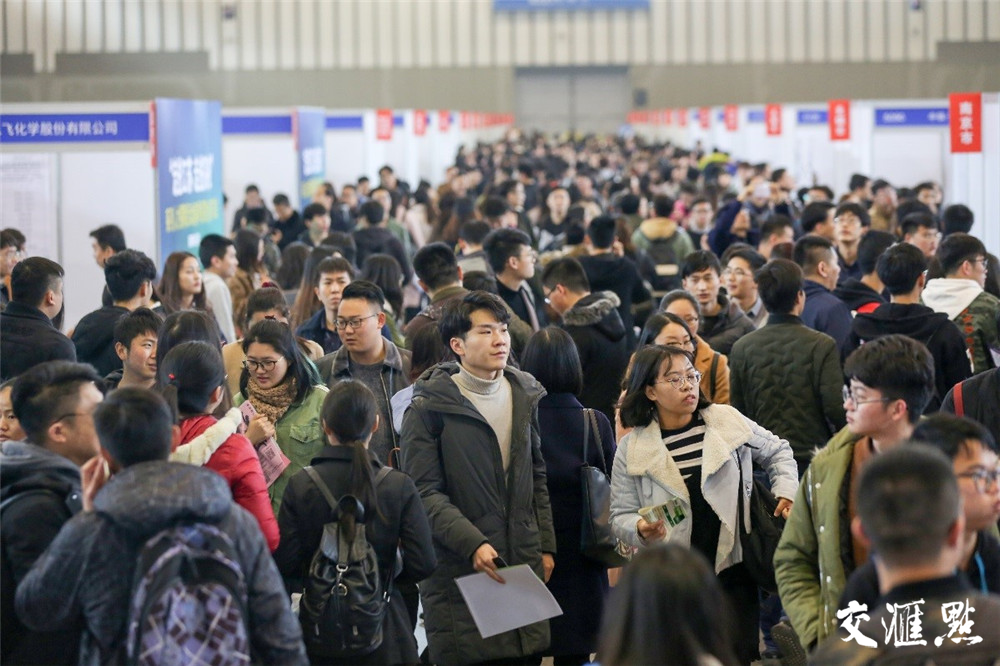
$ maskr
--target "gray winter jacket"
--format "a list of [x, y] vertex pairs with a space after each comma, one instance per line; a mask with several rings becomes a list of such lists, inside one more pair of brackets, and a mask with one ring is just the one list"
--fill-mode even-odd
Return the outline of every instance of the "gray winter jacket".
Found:
[[450, 377], [460, 370], [457, 363], [443, 363], [425, 373], [415, 385], [413, 401], [404, 418], [400, 439], [403, 470], [411, 476], [422, 498], [431, 526], [438, 562], [436, 571], [420, 584], [431, 662], [443, 665], [495, 660], [541, 653], [550, 642], [547, 620], [483, 640], [453, 579], [475, 572], [470, 561], [477, 548], [488, 541], [509, 565], [529, 564], [539, 577], [543, 577], [542, 554], [557, 551], [546, 481], [545, 464], [541, 454], [537, 409], [544, 390], [532, 376], [509, 367], [503, 372], [512, 387], [513, 425], [508, 473], [504, 478], [499, 446], [493, 430]]

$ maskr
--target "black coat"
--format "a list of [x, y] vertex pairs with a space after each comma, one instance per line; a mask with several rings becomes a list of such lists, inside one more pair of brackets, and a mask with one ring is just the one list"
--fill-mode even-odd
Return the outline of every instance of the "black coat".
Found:
[[[375, 551], [381, 571], [386, 572], [395, 570], [397, 544], [402, 552], [403, 569], [396, 580], [384, 626], [384, 642], [364, 663], [381, 664], [417, 663], [417, 647], [399, 585], [403, 583], [415, 583], [427, 577], [434, 569], [436, 562], [429, 524], [420, 498], [411, 479], [401, 472], [393, 471], [379, 484], [377, 495], [378, 511], [366, 506], [366, 537]], [[320, 491], [306, 473], [300, 471], [290, 481], [284, 494], [279, 517], [281, 540], [274, 557], [290, 593], [301, 592], [313, 557], [321, 541], [324, 525], [333, 519], [332, 511]], [[311, 463], [336, 499], [349, 493], [353, 454], [352, 448], [326, 446]], [[372, 458], [373, 473], [383, 466]]]
[[68, 520], [81, 509], [80, 476], [78, 467], [67, 459], [43, 448], [24, 442], [10, 441], [4, 443], [0, 457], [0, 500], [4, 501], [22, 495], [4, 508], [0, 529], [3, 547], [3, 581], [0, 587], [2, 598], [2, 637], [0, 641], [0, 660], [5, 664], [27, 664], [32, 663], [65, 664], [76, 663], [80, 631], [78, 624], [60, 632], [34, 632], [27, 629], [15, 615], [14, 606], [16, 588]]
[[102, 377], [122, 367], [122, 361], [116, 354], [114, 340], [114, 327], [120, 318], [129, 313], [128, 309], [112, 305], [103, 307], [84, 316], [74, 329], [72, 339], [75, 346], [78, 362], [91, 364]]
[[600, 410], [613, 422], [614, 408], [620, 393], [620, 382], [629, 362], [629, 352], [625, 328], [617, 309], [619, 298], [612, 292], [591, 293], [579, 301], [563, 315], [563, 327], [571, 336], [578, 350], [584, 375], [583, 390], [580, 395], [580, 401], [584, 406]]
[[[961, 415], [974, 419], [987, 428], [991, 433], [996, 441], [1000, 442], [1000, 411], [996, 408], [1000, 400], [1000, 368], [995, 368], [976, 375], [962, 383], [962, 399], [963, 407]], [[958, 414], [955, 402], [955, 388], [951, 387], [941, 404], [941, 411]]]
[[626, 338], [630, 350], [634, 349], [637, 341], [634, 329], [633, 305], [648, 304], [652, 296], [646, 287], [635, 263], [630, 259], [612, 254], [601, 254], [580, 257], [579, 261], [586, 273], [592, 292], [611, 291], [618, 296], [620, 303], [617, 309], [626, 330]]
[[38, 308], [11, 301], [0, 315], [0, 382], [19, 375], [37, 364], [52, 360], [76, 361], [76, 351], [72, 341], [53, 326], [52, 321]]
[[372, 254], [387, 254], [396, 258], [402, 271], [404, 283], [408, 281], [412, 272], [409, 259], [402, 243], [388, 228], [381, 226], [371, 226], [352, 231], [356, 246], [356, 258], [355, 265], [363, 267], [365, 259]]
[[[583, 507], [580, 469], [583, 464], [583, 406], [571, 393], [548, 394], [539, 402], [539, 424], [542, 454], [545, 460], [547, 482], [558, 551], [555, 568], [548, 586], [565, 613], [550, 620], [551, 643], [547, 655], [589, 654], [595, 651], [600, 621], [609, 587], [606, 566], [583, 557], [580, 550]], [[596, 416], [600, 432], [595, 434], [591, 428], [587, 463], [610, 473], [615, 455], [615, 440], [611, 422], [598, 410]]]
[[542, 554], [557, 552], [537, 421], [538, 402], [545, 392], [532, 376], [507, 366], [503, 376], [510, 382], [513, 404], [510, 456], [505, 480], [496, 433], [470, 401], [463, 396], [450, 376], [459, 371], [457, 363], [443, 363], [426, 372], [414, 386], [413, 402], [405, 414], [400, 437], [402, 468], [414, 479], [430, 521], [439, 568], [420, 584], [431, 662], [443, 665], [521, 657], [542, 652], [549, 646], [549, 622], [539, 622], [483, 640], [453, 579], [474, 573], [471, 558], [480, 545], [488, 542], [509, 565], [529, 564], [540, 579], [543, 575]]

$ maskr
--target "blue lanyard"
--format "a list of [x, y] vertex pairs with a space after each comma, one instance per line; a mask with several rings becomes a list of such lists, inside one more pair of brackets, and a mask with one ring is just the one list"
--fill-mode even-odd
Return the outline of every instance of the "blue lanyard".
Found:
[[985, 570], [984, 564], [980, 552], [974, 552], [974, 560], [979, 571], [980, 579], [980, 589], [984, 594], [988, 594]]

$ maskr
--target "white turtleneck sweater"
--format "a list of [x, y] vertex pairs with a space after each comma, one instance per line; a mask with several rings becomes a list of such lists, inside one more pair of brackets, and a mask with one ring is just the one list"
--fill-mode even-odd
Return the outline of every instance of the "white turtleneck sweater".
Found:
[[509, 382], [502, 373], [497, 379], [487, 380], [479, 378], [471, 374], [460, 364], [458, 373], [452, 374], [451, 378], [465, 397], [469, 400], [495, 432], [499, 446], [503, 469], [506, 477], [510, 456], [513, 408], [511, 387]]

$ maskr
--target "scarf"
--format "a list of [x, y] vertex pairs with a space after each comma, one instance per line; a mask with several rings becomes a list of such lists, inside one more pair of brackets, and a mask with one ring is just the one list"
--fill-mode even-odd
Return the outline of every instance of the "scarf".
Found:
[[261, 388], [253, 376], [248, 379], [248, 399], [259, 415], [265, 415], [272, 424], [276, 424], [281, 417], [285, 414], [295, 398], [297, 391], [297, 381], [294, 377], [271, 388]]

